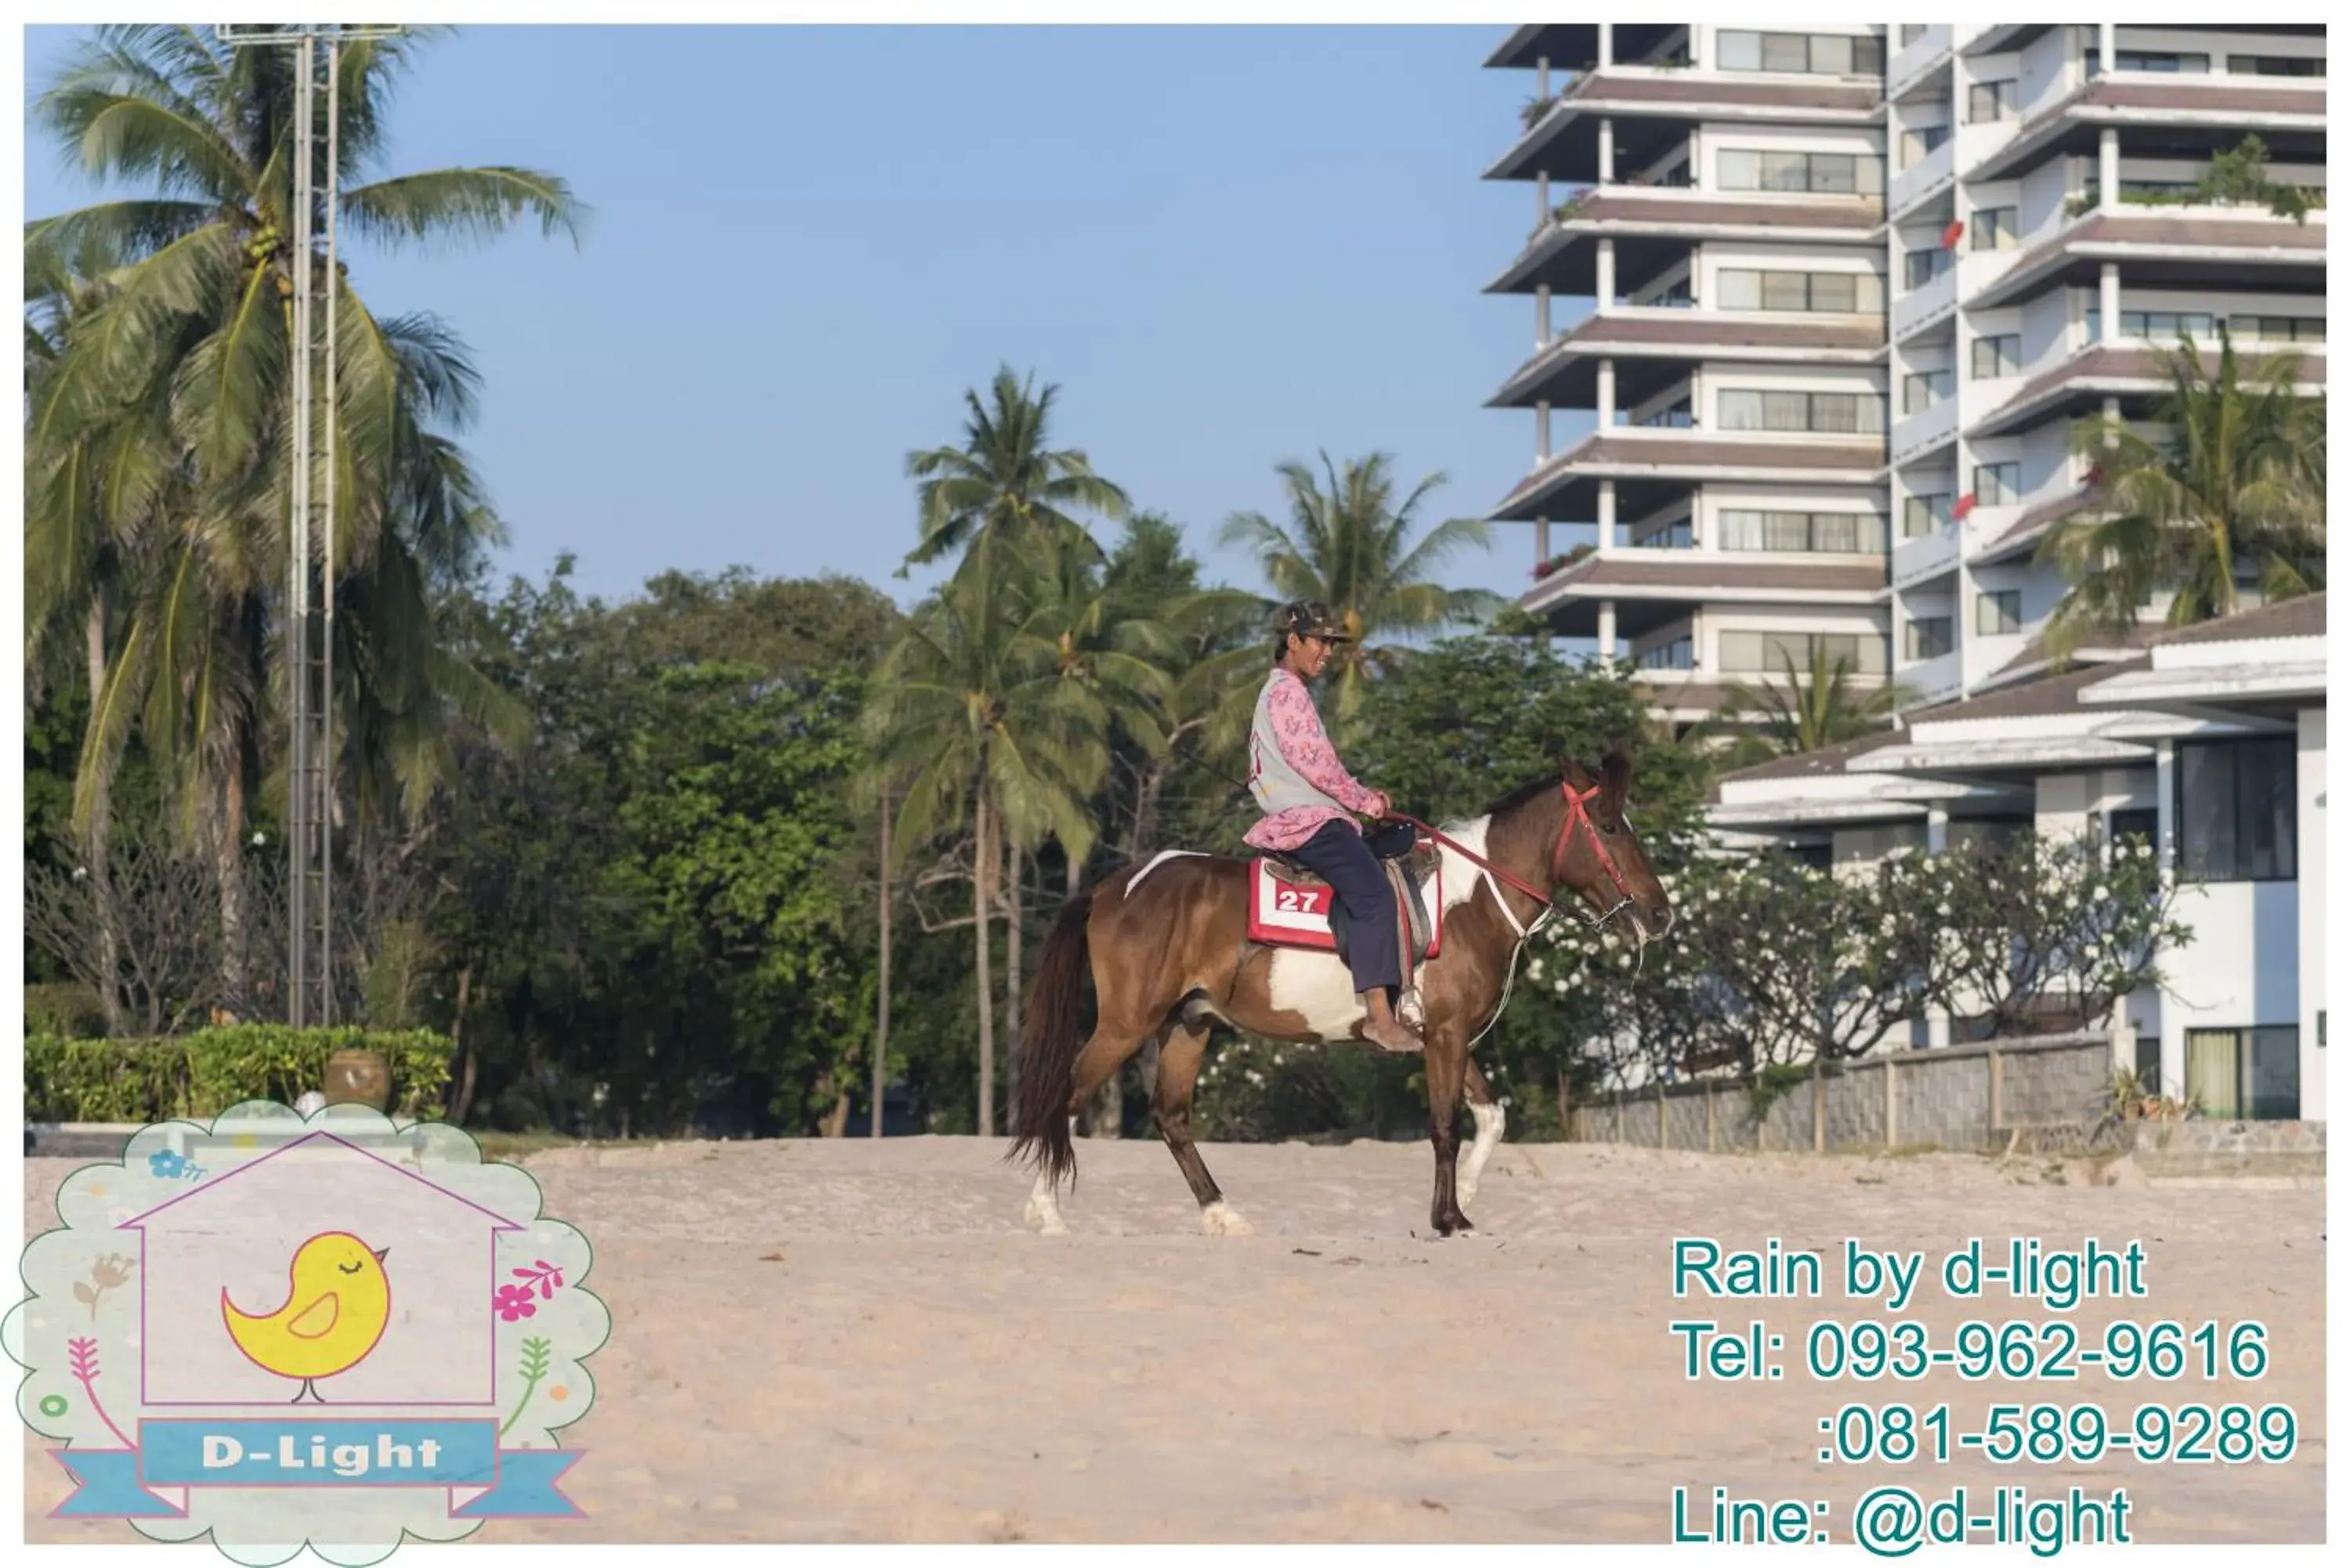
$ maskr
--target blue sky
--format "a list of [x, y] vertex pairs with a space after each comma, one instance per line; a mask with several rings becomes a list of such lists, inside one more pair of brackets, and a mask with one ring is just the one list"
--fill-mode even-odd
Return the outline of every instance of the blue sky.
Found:
[[[1214, 545], [1215, 529], [1236, 508], [1279, 514], [1277, 460], [1389, 451], [1407, 482], [1445, 470], [1430, 518], [1483, 513], [1523, 472], [1534, 447], [1530, 416], [1480, 406], [1531, 346], [1531, 304], [1480, 293], [1523, 242], [1532, 202], [1527, 188], [1477, 177], [1510, 140], [1532, 78], [1479, 67], [1501, 33], [1493, 27], [479, 27], [427, 49], [399, 94], [390, 170], [508, 162], [559, 171], [596, 211], [583, 246], [519, 233], [485, 248], [351, 257], [375, 308], [439, 312], [469, 343], [486, 381], [484, 415], [465, 438], [513, 535], [501, 566], [536, 576], [567, 549], [588, 590], [619, 597], [662, 568], [860, 576], [908, 603], [931, 574], [889, 578], [915, 534], [906, 452], [959, 438], [962, 395], [1005, 362], [1061, 386], [1058, 434], [1136, 497], [1183, 522], [1214, 572], [1260, 588], [1254, 564]], [[1534, 549], [1523, 525], [1496, 525], [1492, 552], [1461, 556], [1447, 576], [1513, 594], [1526, 585]], [[48, 213], [91, 193], [27, 120], [26, 212]], [[27, 31], [27, 83], [36, 93], [77, 34], [54, 26]]]

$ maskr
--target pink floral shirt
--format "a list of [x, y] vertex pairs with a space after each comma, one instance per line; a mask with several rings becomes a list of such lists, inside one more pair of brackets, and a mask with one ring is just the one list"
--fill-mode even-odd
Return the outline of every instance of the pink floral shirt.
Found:
[[[1353, 811], [1367, 814], [1376, 794], [1357, 781], [1341, 763], [1326, 732], [1307, 686], [1293, 672], [1283, 668], [1274, 674], [1268, 703], [1274, 738], [1284, 759], [1310, 784]], [[1245, 843], [1259, 849], [1289, 850], [1305, 842], [1326, 823], [1335, 820], [1357, 826], [1347, 814], [1326, 806], [1298, 805], [1264, 816], [1243, 836]]]

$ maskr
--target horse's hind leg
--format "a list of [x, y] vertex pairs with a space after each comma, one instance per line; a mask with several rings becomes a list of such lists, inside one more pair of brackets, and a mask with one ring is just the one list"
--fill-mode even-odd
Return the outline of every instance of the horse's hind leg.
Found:
[[[1067, 1114], [1073, 1117], [1078, 1115], [1099, 1089], [1140, 1046], [1149, 1032], [1106, 1018], [1086, 1043], [1072, 1068], [1072, 1087]], [[1040, 1170], [1025, 1210], [1026, 1220], [1045, 1234], [1066, 1234], [1067, 1227], [1059, 1211], [1055, 1186], [1047, 1174]]]
[[1225, 1200], [1195, 1147], [1191, 1129], [1191, 1103], [1209, 1038], [1208, 1029], [1171, 1021], [1162, 1032], [1158, 1076], [1154, 1090], [1154, 1120], [1200, 1206], [1203, 1231], [1212, 1235], [1246, 1235], [1252, 1229]]
[[1483, 1168], [1504, 1132], [1505, 1110], [1498, 1102], [1483, 1075], [1471, 1058], [1465, 1062], [1465, 1091], [1475, 1129], [1472, 1144], [1461, 1157], [1457, 1182], [1457, 1200], [1464, 1206], [1473, 1201]]

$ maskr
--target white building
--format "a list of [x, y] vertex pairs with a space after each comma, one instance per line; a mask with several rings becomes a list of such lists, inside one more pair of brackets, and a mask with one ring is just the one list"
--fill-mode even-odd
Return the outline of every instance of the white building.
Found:
[[[1661, 714], [1679, 727], [1715, 710], [1730, 683], [1768, 680], [1785, 655], [1849, 656], [1863, 680], [1898, 679], [1929, 705], [2045, 672], [2038, 637], [2064, 586], [2033, 554], [2051, 525], [2082, 505], [2088, 463], [2070, 445], [2079, 418], [2105, 410], [2141, 418], [2163, 386], [2153, 348], [2186, 331], [2207, 342], [2223, 317], [2240, 342], [2301, 351], [2311, 385], [2324, 375], [2324, 211], [2298, 223], [2261, 207], [2184, 204], [2212, 157], [2257, 132], [2282, 182], [2323, 189], [2324, 32], [2321, 25], [2162, 27], [2126, 25], [1794, 26], [1607, 24], [1522, 26], [1486, 63], [1535, 73], [1523, 133], [1486, 176], [1533, 184], [1536, 222], [1524, 249], [1487, 291], [1533, 296], [1534, 349], [1491, 402], [1534, 412], [1534, 466], [1491, 515], [1531, 524], [1539, 578], [1521, 602], [1559, 631], [1636, 661]], [[1588, 411], [1589, 431], [1554, 428]]]
[[[2165, 958], [2168, 995], [2144, 992], [2127, 1002], [2137, 1041], [2130, 1065], [2168, 1093], [2195, 1095], [2213, 1117], [2324, 1119], [2325, 1070], [2325, 733], [2324, 596], [2320, 593], [2150, 638], [2146, 648], [2105, 662], [1908, 713], [1899, 729], [1732, 774], [1719, 784], [1710, 817], [1728, 839], [1780, 845], [1820, 865], [1863, 867], [1890, 853], [1939, 849], [1966, 835], [2028, 827], [2043, 835], [2147, 836], [2190, 886], [2178, 908], [2195, 940]], [[1945, 1020], [1920, 1044], [1949, 1037]]]

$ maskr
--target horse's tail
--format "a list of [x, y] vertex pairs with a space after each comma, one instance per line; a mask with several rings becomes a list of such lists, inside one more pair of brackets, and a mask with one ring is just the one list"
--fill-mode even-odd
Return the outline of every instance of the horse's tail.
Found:
[[1008, 1158], [1034, 1156], [1042, 1174], [1055, 1186], [1075, 1169], [1069, 1106], [1075, 1062], [1085, 1037], [1082, 1026], [1083, 987], [1089, 969], [1087, 927], [1095, 894], [1090, 888], [1072, 896], [1062, 908], [1045, 946], [1024, 1008], [1014, 1144]]

